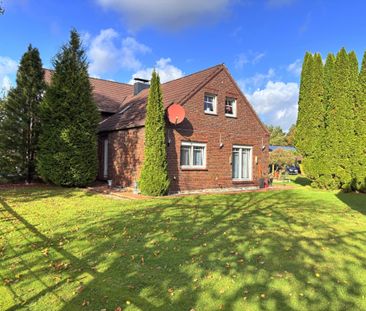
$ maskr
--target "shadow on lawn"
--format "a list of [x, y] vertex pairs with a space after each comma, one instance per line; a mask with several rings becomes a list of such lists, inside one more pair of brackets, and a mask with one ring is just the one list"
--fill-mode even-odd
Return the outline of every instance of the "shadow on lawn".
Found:
[[[90, 267], [86, 261], [81, 260], [68, 251], [66, 251], [56, 243], [59, 238], [51, 239], [42, 233], [34, 226], [18, 213], [0, 197], [0, 211], [3, 215], [0, 225], [0, 235], [5, 237], [7, 232], [2, 230], [3, 227], [1, 223], [6, 222], [12, 222], [14, 226], [13, 230], [21, 234], [24, 240], [27, 241], [31, 249], [27, 249], [21, 252], [17, 252], [13, 246], [9, 243], [6, 244], [6, 247], [11, 249], [13, 256], [2, 257], [2, 264], [6, 264], [6, 262], [14, 258], [19, 258], [18, 262], [20, 267], [17, 271], [19, 275], [23, 277], [26, 276], [33, 278], [41, 284], [45, 289], [39, 292], [30, 298], [25, 300], [16, 293], [10, 285], [8, 287], [15, 299], [21, 302], [7, 309], [7, 311], [12, 311], [28, 305], [36, 301], [45, 295], [51, 293], [62, 301], [64, 299], [53, 292], [68, 281], [65, 279], [59, 281], [59, 282], [51, 286], [47, 285], [47, 282], [43, 281], [42, 279], [44, 275], [34, 272], [33, 269], [41, 261], [48, 261], [44, 258], [33, 261], [23, 261], [22, 256], [30, 252], [36, 248], [43, 248], [48, 247], [52, 248], [55, 253], [57, 253], [62, 260], [66, 260], [71, 263], [72, 263], [73, 267], [81, 271], [94, 275], [95, 271]], [[53, 193], [51, 192], [41, 190], [36, 192], [36, 196], [32, 196], [32, 200], [35, 200], [35, 197], [39, 198], [47, 198], [47, 193]], [[52, 263], [55, 264], [52, 268], [59, 269], [57, 265], [59, 262], [63, 264], [59, 259]], [[5, 279], [3, 283], [7, 283]], [[5, 212], [7, 214], [4, 218]], [[68, 197], [69, 193], [65, 196]]]
[[2, 193], [8, 196], [13, 196], [15, 202], [23, 203], [47, 199], [54, 197], [71, 198], [77, 196], [91, 196], [96, 194], [86, 190], [82, 188], [66, 188], [57, 186], [49, 185], [45, 184], [41, 186], [23, 186], [9, 187], [0, 189], [0, 197]]
[[362, 193], [351, 193], [339, 192], [337, 195], [338, 199], [345, 203], [346, 204], [351, 208], [365, 215], [366, 215], [366, 194]]
[[[55, 250], [73, 266], [89, 273], [92, 278], [83, 291], [64, 304], [63, 310], [78, 310], [85, 300], [89, 303], [83, 309], [90, 310], [113, 310], [118, 306], [127, 307], [126, 300], [141, 310], [212, 310], [232, 310], [243, 304], [256, 304], [259, 310], [314, 310], [325, 309], [354, 310], [358, 308], [356, 300], [362, 293], [364, 284], [357, 280], [352, 267], [356, 263], [366, 270], [366, 257], [359, 246], [366, 244], [366, 231], [338, 231], [335, 222], [313, 218], [314, 207], [322, 202], [308, 197], [301, 199], [299, 192], [287, 192], [252, 193], [233, 195], [182, 197], [140, 204], [140, 208], [110, 214], [94, 226], [83, 227], [82, 232], [68, 233], [68, 239], [87, 238], [93, 241], [93, 248], [86, 252], [82, 260], [61, 248], [54, 246]], [[2, 208], [19, 222], [19, 226], [48, 244], [52, 242], [29, 223], [5, 202], [1, 201]], [[334, 252], [347, 253], [348, 257], [334, 263], [337, 267], [328, 267], [331, 260], [335, 258]], [[24, 302], [25, 307], [45, 293], [41, 292]], [[68, 275], [75, 279], [81, 272], [75, 269]], [[87, 266], [90, 261], [96, 262], [97, 268]], [[290, 293], [304, 293], [294, 297]], [[325, 207], [322, 213], [331, 212], [331, 206], [328, 212]], [[44, 292], [52, 292], [55, 288], [50, 288]], [[107, 266], [97, 266], [107, 261]], [[16, 306], [8, 310], [15, 310]]]
[[294, 183], [299, 185], [302, 186], [310, 186], [311, 184], [311, 180], [303, 176], [299, 175], [297, 176], [295, 176], [297, 177], [293, 179]]

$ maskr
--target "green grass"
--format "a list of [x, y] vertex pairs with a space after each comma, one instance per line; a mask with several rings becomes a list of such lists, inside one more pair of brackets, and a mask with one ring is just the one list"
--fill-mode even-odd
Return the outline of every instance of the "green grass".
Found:
[[294, 190], [228, 195], [212, 195], [168, 198], [145, 201], [116, 200], [78, 190], [47, 188], [0, 191], [0, 310], [115, 310], [118, 306], [125, 310], [314, 310], [366, 310], [366, 196], [317, 191], [302, 187]]
[[284, 178], [285, 179], [275, 180], [274, 179], [273, 184], [276, 185], [280, 185], [285, 186], [289, 185], [292, 187], [296, 186], [297, 187], [301, 187], [310, 186], [311, 184], [311, 180], [301, 175], [292, 175], [286, 174]]

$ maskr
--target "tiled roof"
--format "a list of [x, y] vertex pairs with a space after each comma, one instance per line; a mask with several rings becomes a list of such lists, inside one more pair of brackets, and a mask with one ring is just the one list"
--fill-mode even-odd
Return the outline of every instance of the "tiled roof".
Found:
[[[133, 94], [133, 85], [105, 80], [94, 78], [90, 78], [90, 81], [93, 88], [93, 96], [96, 102], [98, 109], [103, 112], [115, 113], [120, 111], [127, 97]], [[51, 80], [52, 70], [45, 69], [45, 79], [48, 84]]]
[[[166, 107], [175, 102], [183, 104], [209, 81], [221, 71], [224, 69], [224, 65], [218, 65], [175, 80], [170, 81], [161, 85], [164, 106]], [[149, 90], [145, 89], [135, 96], [129, 96], [123, 104], [121, 111], [101, 122], [98, 129], [99, 132], [111, 131], [143, 126], [145, 121], [147, 99]]]

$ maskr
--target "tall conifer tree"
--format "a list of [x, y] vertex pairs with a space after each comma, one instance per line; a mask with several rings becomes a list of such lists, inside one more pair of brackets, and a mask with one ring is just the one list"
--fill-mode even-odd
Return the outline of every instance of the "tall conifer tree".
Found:
[[307, 130], [306, 126], [309, 102], [310, 100], [311, 74], [313, 60], [313, 56], [311, 53], [307, 52], [304, 57], [302, 68], [300, 85], [300, 89], [298, 107], [298, 114], [296, 126], [295, 141], [295, 145], [298, 151], [304, 156], [306, 156], [307, 148]]
[[319, 179], [319, 168], [321, 160], [322, 146], [322, 138], [324, 134], [324, 122], [325, 112], [323, 104], [324, 88], [323, 82], [324, 80], [324, 70], [321, 55], [317, 53], [314, 55], [311, 73], [311, 94], [309, 104], [309, 112], [308, 119], [306, 123], [307, 128], [308, 142], [307, 149], [308, 157], [304, 159], [304, 164], [305, 172], [307, 171], [309, 176], [314, 179]]
[[349, 90], [351, 115], [352, 119], [352, 128], [350, 128], [349, 139], [350, 157], [351, 165], [350, 167], [352, 175], [352, 181], [351, 186], [352, 190], [356, 190], [357, 186], [356, 176], [357, 172], [356, 167], [359, 161], [359, 158], [357, 150], [358, 149], [357, 120], [357, 109], [360, 92], [359, 83], [359, 68], [357, 56], [355, 52], [351, 51], [349, 54], [350, 76], [350, 88]]
[[142, 193], [149, 195], [163, 195], [167, 193], [169, 186], [169, 182], [167, 170], [167, 160], [165, 136], [165, 126], [164, 109], [160, 84], [160, 79], [158, 74], [153, 70], [147, 106], [145, 129], [145, 138], [144, 161], [140, 181], [140, 188]]
[[85, 52], [81, 45], [79, 34], [72, 29], [69, 43], [63, 46], [61, 50], [56, 56], [53, 63], [55, 69], [53, 73], [51, 83], [46, 92], [41, 108], [41, 125], [40, 148], [38, 163], [38, 170], [43, 179], [58, 185], [69, 186], [84, 186], [95, 179], [97, 172], [97, 141], [96, 132], [99, 119], [97, 108], [92, 96], [92, 89], [88, 75], [88, 65]]
[[361, 69], [358, 80], [358, 91], [357, 95], [355, 121], [356, 119], [355, 130], [356, 137], [355, 150], [354, 172], [355, 184], [354, 186], [356, 190], [364, 192], [366, 191], [366, 51], [363, 57]]
[[330, 188], [350, 190], [352, 182], [352, 166], [354, 139], [354, 119], [355, 115], [354, 113], [355, 105], [353, 96], [354, 94], [353, 87], [353, 76], [351, 68], [355, 68], [351, 64], [350, 57], [343, 47], [337, 55], [334, 68], [333, 83], [327, 114], [327, 129], [326, 133], [327, 137], [329, 152], [328, 166], [332, 179], [328, 186]]
[[320, 159], [321, 137], [323, 134], [324, 123], [323, 90], [323, 66], [320, 54], [312, 55], [308, 53], [305, 57], [304, 65], [301, 80], [299, 106], [299, 114], [296, 135], [296, 143], [299, 150], [303, 156], [303, 167], [307, 176], [314, 180], [314, 179], [318, 178], [318, 168]]
[[32, 182], [35, 175], [35, 164], [37, 151], [39, 131], [39, 109], [41, 98], [45, 88], [42, 65], [38, 49], [34, 48], [29, 44], [27, 52], [23, 55], [17, 72], [16, 81], [16, 87], [11, 89], [5, 100], [3, 105], [2, 120], [0, 123], [0, 142], [1, 172], [12, 175], [16, 175], [28, 182]]
[[335, 57], [333, 53], [329, 53], [326, 60], [324, 67], [324, 84], [323, 88], [324, 90], [323, 100], [324, 114], [324, 121], [323, 132], [320, 139], [321, 150], [319, 156], [320, 158], [318, 170], [318, 176], [319, 176], [315, 182], [316, 185], [321, 188], [328, 188], [332, 184], [333, 180], [331, 172], [329, 168], [329, 161], [331, 161], [332, 154], [332, 150], [328, 144], [327, 133], [327, 128], [328, 114], [330, 106], [330, 102], [332, 98], [333, 81], [335, 62]]

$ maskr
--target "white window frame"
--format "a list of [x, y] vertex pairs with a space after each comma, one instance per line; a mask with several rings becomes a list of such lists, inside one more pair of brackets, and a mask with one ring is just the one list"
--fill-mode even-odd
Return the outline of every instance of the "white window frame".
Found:
[[237, 100], [235, 98], [231, 97], [226, 97], [225, 100], [225, 110], [226, 112], [226, 102], [229, 100], [233, 102], [232, 111], [231, 115], [230, 113], [226, 113], [225, 111], [225, 116], [230, 117], [234, 117], [234, 119], [237, 115]]
[[107, 178], [108, 176], [108, 160], [109, 152], [108, 147], [109, 149], [109, 142], [107, 137], [103, 142], [103, 174], [104, 178]]
[[[205, 93], [204, 96], [204, 113], [207, 114], [213, 115], [217, 115], [217, 95], [210, 93]], [[205, 97], [208, 96], [213, 98], [213, 110], [215, 111], [209, 111], [205, 109], [206, 102]]]
[[242, 173], [242, 153], [243, 149], [246, 149], [250, 151], [249, 170], [249, 178], [241, 178], [243, 177], [237, 178], [233, 178], [233, 175], [232, 177], [233, 181], [252, 181], [253, 179], [253, 148], [252, 146], [244, 145], [233, 145], [232, 150], [232, 159], [231, 164], [233, 164], [233, 149], [239, 149], [239, 175], [243, 174]]
[[[182, 146], [186, 146], [190, 147], [190, 164], [188, 165], [180, 165], [182, 169], [206, 169], [206, 165], [207, 149], [207, 145], [206, 143], [188, 142], [181, 142], [181, 148]], [[194, 147], [203, 147], [203, 165], [193, 165], [193, 153]], [[181, 149], [180, 151], [180, 162], [181, 160]]]

